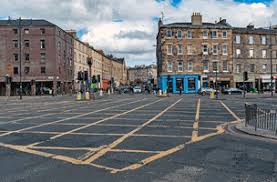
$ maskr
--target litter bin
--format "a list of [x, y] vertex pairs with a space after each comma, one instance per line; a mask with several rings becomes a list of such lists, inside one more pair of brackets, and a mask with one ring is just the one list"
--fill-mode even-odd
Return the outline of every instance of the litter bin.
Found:
[[215, 92], [211, 91], [213, 92], [210, 92], [210, 97], [208, 98], [212, 99], [215, 98]]

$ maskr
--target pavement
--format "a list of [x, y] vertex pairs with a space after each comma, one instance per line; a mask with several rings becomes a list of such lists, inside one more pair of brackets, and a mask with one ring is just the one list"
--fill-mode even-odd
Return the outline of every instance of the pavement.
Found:
[[226, 125], [239, 123], [244, 117], [244, 103], [249, 102], [276, 105], [277, 99], [250, 96], [244, 99], [240, 96], [221, 96], [221, 100], [212, 100], [205, 96], [189, 95], [173, 95], [161, 98], [150, 95], [134, 94], [136, 95], [117, 95], [109, 96], [93, 101], [78, 102], [71, 96], [31, 98], [18, 102], [14, 101], [0, 100], [0, 181], [8, 182], [13, 181], [120, 181], [142, 182], [153, 181], [231, 181], [276, 181], [277, 167], [277, 142], [246, 137], [241, 133], [227, 132]]

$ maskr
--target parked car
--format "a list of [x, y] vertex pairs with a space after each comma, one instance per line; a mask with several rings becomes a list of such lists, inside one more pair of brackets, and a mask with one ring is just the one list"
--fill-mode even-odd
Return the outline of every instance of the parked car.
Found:
[[237, 88], [227, 88], [229, 89], [225, 89], [223, 92], [223, 94], [227, 94], [231, 95], [238, 94], [240, 95], [243, 94], [243, 91]]
[[216, 90], [212, 88], [200, 88], [199, 92], [198, 93], [202, 95], [210, 94], [212, 92], [216, 92]]
[[141, 87], [139, 86], [135, 86], [133, 89], [134, 93], [141, 93], [142, 91]]

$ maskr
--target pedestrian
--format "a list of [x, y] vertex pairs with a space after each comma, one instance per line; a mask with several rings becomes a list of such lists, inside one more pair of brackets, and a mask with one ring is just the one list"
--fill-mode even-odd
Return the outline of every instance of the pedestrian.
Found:
[[183, 90], [182, 86], [180, 86], [179, 91], [179, 95], [182, 95], [182, 90]]

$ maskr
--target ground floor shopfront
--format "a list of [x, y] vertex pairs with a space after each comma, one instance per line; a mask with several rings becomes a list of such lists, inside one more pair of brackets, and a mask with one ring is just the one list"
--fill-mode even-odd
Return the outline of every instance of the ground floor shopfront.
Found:
[[158, 88], [164, 92], [175, 93], [180, 93], [180, 91], [183, 93], [197, 93], [199, 88], [200, 88], [199, 75], [163, 75], [158, 78]]
[[[73, 91], [74, 85], [73, 87], [74, 82], [58, 81], [47, 81], [49, 80], [43, 81], [44, 80], [39, 81], [29, 80], [30, 81], [23, 80], [22, 83], [22, 94], [23, 96], [46, 95], [52, 95], [52, 92], [54, 95], [67, 94], [71, 94]], [[0, 96], [18, 96], [20, 93], [20, 83], [19, 81], [15, 81], [9, 84], [4, 82], [0, 82]]]
[[[244, 81], [243, 79], [243, 75], [241, 74], [236, 74], [234, 78], [236, 85], [237, 88], [242, 88], [244, 84], [245, 85], [247, 90], [254, 88], [258, 91], [262, 92], [271, 90], [271, 75], [269, 74], [254, 74], [249, 73], [248, 76], [248, 80]], [[272, 86], [273, 90], [277, 91], [277, 85], [276, 83], [277, 79], [277, 75], [273, 75], [272, 82]]]

